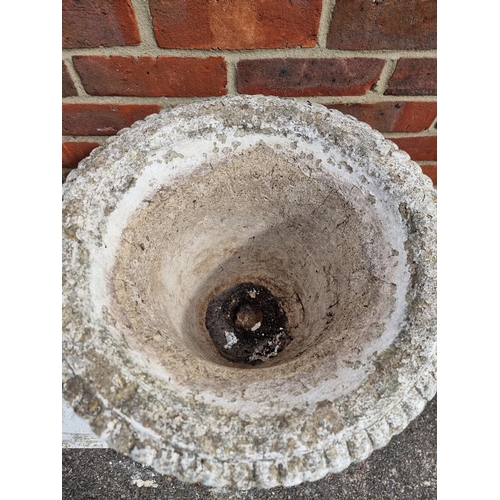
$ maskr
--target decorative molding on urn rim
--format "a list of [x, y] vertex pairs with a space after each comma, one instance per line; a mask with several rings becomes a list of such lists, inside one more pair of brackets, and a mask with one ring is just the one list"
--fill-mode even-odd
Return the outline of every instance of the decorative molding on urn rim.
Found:
[[[431, 182], [409, 156], [371, 127], [337, 111], [313, 103], [262, 96], [226, 96], [184, 105], [149, 116], [107, 140], [69, 174], [63, 192], [63, 311], [64, 397], [110, 446], [144, 464], [185, 481], [240, 488], [286, 486], [317, 480], [366, 458], [409, 424], [436, 393], [436, 195]], [[257, 278], [282, 298], [291, 326], [292, 343], [268, 362], [251, 368], [233, 365], [217, 353], [200, 324], [211, 293], [233, 284], [237, 274], [247, 278], [264, 248], [269, 262]], [[287, 280], [278, 277], [279, 270], [288, 271]], [[291, 250], [303, 247], [306, 258]], [[334, 239], [338, 253], [330, 252]], [[216, 237], [220, 246], [211, 251]], [[304, 294], [306, 282], [312, 295]], [[253, 237], [257, 243], [241, 243]], [[303, 237], [295, 246], [291, 239]]]

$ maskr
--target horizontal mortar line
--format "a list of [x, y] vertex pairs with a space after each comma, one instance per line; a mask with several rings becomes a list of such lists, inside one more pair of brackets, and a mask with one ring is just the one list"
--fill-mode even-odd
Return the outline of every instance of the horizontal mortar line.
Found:
[[257, 49], [253, 51], [222, 51], [227, 58], [235, 56], [241, 60], [245, 59], [262, 58], [330, 58], [334, 57], [347, 58], [354, 58], [358, 57], [367, 58], [397, 59], [402, 57], [433, 58], [437, 58], [437, 50], [431, 50], [358, 50], [360, 51], [331, 49], [316, 47], [314, 48], [284, 49]]
[[104, 143], [106, 140], [116, 134], [114, 134], [111, 136], [81, 136], [77, 135], [73, 136], [69, 136], [63, 135], [62, 138], [63, 142], [95, 142]]
[[[156, 104], [163, 106], [182, 104], [209, 99], [209, 97], [169, 97], [123, 96], [103, 96], [82, 95], [63, 98], [63, 104], [108, 104], [125, 105]], [[371, 104], [387, 102], [437, 102], [436, 96], [391, 96], [374, 93], [368, 93], [361, 96], [311, 96], [289, 97], [283, 97], [283, 99], [291, 99], [314, 102], [321, 104]], [[253, 95], [251, 94], [237, 94], [240, 95]], [[226, 94], [229, 95], [237, 95], [235, 94]]]
[[209, 97], [150, 97], [128, 96], [102, 96], [82, 95], [63, 98], [62, 104], [87, 104], [122, 105], [158, 105], [161, 107], [168, 107], [180, 104], [186, 104], [198, 101], [202, 101], [211, 98]]
[[437, 136], [437, 132], [434, 130], [430, 130], [429, 129], [419, 132], [383, 132], [384, 137], [388, 139], [400, 138], [423, 137], [430, 137]]
[[182, 49], [165, 49], [136, 46], [128, 46], [126, 47], [92, 48], [63, 49], [63, 57], [84, 56], [110, 56], [114, 55], [138, 57], [142, 56], [156, 57], [160, 56], [181, 57], [198, 57], [202, 58], [213, 57], [225, 57], [229, 60], [236, 60], [286, 58], [332, 58], [336, 57], [347, 58], [385, 58], [389, 59], [400, 58], [437, 58], [437, 50], [355, 50], [342, 50], [317, 47], [309, 48], [287, 48], [265, 49], [232, 50]]
[[417, 160], [416, 162], [420, 165], [424, 166], [429, 165], [436, 165], [437, 161], [438, 160], [430, 161], [429, 160], [423, 161]]
[[369, 91], [367, 94], [359, 96], [316, 96], [286, 97], [290, 99], [295, 99], [303, 101], [310, 101], [322, 104], [372, 104], [386, 102], [408, 101], [423, 102], [437, 102], [436, 96], [388, 96]]

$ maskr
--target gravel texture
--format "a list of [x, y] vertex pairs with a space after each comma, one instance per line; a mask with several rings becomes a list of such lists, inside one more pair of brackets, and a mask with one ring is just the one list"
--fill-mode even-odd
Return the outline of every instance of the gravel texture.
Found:
[[392, 439], [388, 446], [375, 452], [365, 461], [352, 465], [341, 474], [330, 474], [321, 480], [288, 488], [280, 487], [239, 491], [226, 488], [210, 488], [197, 483], [190, 484], [159, 474], [149, 467], [145, 467], [110, 449], [63, 449], [63, 500], [112, 499], [167, 499], [171, 500], [226, 499], [312, 499], [338, 500], [389, 499], [406, 500], [437, 499], [436, 477], [436, 434], [437, 396], [426, 407], [423, 413], [407, 427], [405, 431]]

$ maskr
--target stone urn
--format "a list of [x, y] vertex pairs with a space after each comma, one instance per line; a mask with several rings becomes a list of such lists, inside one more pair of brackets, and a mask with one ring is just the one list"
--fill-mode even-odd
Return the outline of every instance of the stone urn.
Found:
[[184, 481], [239, 488], [286, 486], [317, 480], [331, 472], [339, 472], [382, 447], [420, 413], [436, 392], [436, 195], [431, 183], [408, 155], [369, 126], [339, 112], [309, 102], [260, 96], [229, 96], [196, 102], [151, 116], [118, 133], [93, 152], [67, 177], [63, 197], [63, 396], [112, 448], [139, 462]]

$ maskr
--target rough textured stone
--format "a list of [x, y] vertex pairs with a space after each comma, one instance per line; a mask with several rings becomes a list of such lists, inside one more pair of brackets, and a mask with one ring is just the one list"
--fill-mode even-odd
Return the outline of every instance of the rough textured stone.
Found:
[[159, 112], [161, 108], [159, 105], [127, 105], [105, 104], [88, 104], [63, 104], [63, 113], [62, 122], [64, 135], [113, 135], [123, 128], [130, 126], [136, 121], [142, 119], [151, 114]]
[[327, 43], [328, 48], [347, 50], [404, 49], [435, 49], [437, 38], [437, 0], [394, 0], [390, 1], [380, 0], [336, 0], [334, 8]]
[[84, 0], [62, 0], [62, 16], [63, 48], [109, 47], [114, 46], [137, 45], [141, 42], [133, 8], [130, 0]]
[[225, 60], [221, 57], [196, 58], [192, 57], [136, 57], [113, 56], [109, 57], [93, 56], [74, 56], [73, 60], [75, 68], [78, 72], [87, 93], [94, 95], [153, 96], [187, 97], [196, 96], [217, 96], [226, 94], [225, 86], [227, 82]]
[[239, 93], [288, 96], [357, 95], [363, 95], [377, 82], [385, 62], [380, 59], [354, 58], [314, 59], [288, 59], [243, 60], [238, 63], [237, 85]]
[[403, 58], [398, 61], [395, 71], [390, 80], [387, 88], [385, 92], [386, 95], [409, 95], [413, 96], [420, 95], [436, 95], [437, 91], [437, 63], [436, 59], [428, 58]]
[[67, 68], [66, 64], [62, 61], [62, 97], [66, 97], [75, 96], [78, 94], [77, 90], [72, 80]]
[[165, 48], [202, 49], [244, 49], [269, 48], [314, 47], [316, 43], [322, 4], [321, 0], [312, 0], [296, 2], [284, 2], [280, 0], [248, 0], [241, 2], [230, 0], [215, 1], [211, 0], [150, 0], [150, 6], [155, 34], [158, 45]]
[[[63, 196], [63, 396], [113, 448], [146, 465], [189, 482], [240, 488], [286, 486], [319, 479], [364, 459], [375, 449], [383, 446], [419, 414], [436, 392], [436, 195], [431, 182], [407, 155], [369, 126], [321, 105], [269, 97], [230, 96], [186, 105], [149, 117], [107, 141], [106, 147], [93, 152], [68, 177]], [[206, 307], [218, 292], [241, 282], [263, 285], [279, 300], [289, 322], [290, 344], [274, 357], [254, 367], [230, 362], [219, 354], [205, 328]]]
[[393, 102], [363, 103], [351, 103], [326, 105], [330, 109], [336, 109], [346, 114], [352, 115], [359, 120], [367, 123], [374, 128], [382, 132], [419, 132], [428, 129], [436, 118], [437, 106], [437, 102], [418, 102], [397, 101]]

